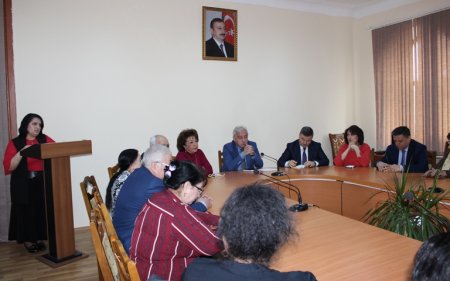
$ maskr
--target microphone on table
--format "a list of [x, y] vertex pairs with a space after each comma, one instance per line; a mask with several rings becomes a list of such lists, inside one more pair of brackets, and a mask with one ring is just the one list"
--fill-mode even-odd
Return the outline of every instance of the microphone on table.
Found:
[[265, 153], [262, 152], [260, 153], [261, 157], [271, 160], [271, 161], [276, 163], [277, 169], [277, 171], [272, 173], [271, 175], [274, 176], [284, 176], [285, 174], [285, 173], [279, 170], [278, 162], [276, 158], [270, 156], [265, 154]]
[[272, 180], [271, 182], [276, 184], [287, 189], [296, 193], [298, 201], [298, 204], [295, 204], [289, 207], [289, 210], [293, 212], [299, 212], [304, 211], [308, 209], [308, 204], [303, 202], [301, 195], [300, 189], [296, 186], [290, 183], [285, 182], [271, 176], [267, 175], [263, 173], [258, 170], [255, 170], [253, 174], [262, 175]]

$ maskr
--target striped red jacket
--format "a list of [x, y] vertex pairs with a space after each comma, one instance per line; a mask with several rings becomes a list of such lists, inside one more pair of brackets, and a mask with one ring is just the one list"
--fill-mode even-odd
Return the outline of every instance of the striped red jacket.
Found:
[[210, 227], [218, 225], [218, 216], [207, 213], [201, 213], [196, 211], [189, 206], [182, 203], [172, 192], [165, 190], [165, 191], [153, 194], [141, 211], [136, 219], [130, 249], [130, 258], [135, 262], [141, 278], [141, 280], [147, 280], [151, 275], [156, 275], [165, 280], [180, 280], [183, 273], [189, 263], [199, 256], [212, 256], [221, 250], [219, 240], [215, 233]]

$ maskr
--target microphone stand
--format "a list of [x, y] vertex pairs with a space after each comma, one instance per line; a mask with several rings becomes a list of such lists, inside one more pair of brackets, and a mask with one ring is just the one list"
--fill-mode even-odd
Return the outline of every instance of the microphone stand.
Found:
[[261, 157], [263, 157], [272, 161], [273, 162], [275, 162], [277, 167], [277, 171], [272, 173], [271, 172], [271, 176], [284, 176], [285, 174], [285, 173], [279, 170], [279, 167], [277, 162], [278, 162], [276, 158], [269, 156], [263, 153], [260, 153]]
[[292, 183], [287, 183], [271, 176], [265, 174], [255, 169], [254, 173], [258, 175], [262, 175], [272, 180], [271, 182], [275, 183], [297, 194], [298, 204], [295, 204], [289, 207], [289, 211], [295, 212], [299, 212], [304, 211], [308, 209], [308, 204], [304, 203], [303, 203], [300, 190], [297, 186], [290, 184]]

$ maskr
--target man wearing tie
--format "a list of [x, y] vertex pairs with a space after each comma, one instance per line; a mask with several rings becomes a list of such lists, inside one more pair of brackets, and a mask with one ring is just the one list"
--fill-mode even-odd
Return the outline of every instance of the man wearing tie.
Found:
[[321, 144], [312, 140], [313, 136], [313, 128], [305, 126], [301, 130], [299, 134], [299, 139], [287, 144], [287, 146], [281, 157], [279, 159], [277, 163], [279, 167], [288, 167], [293, 168], [300, 164], [307, 168], [311, 167], [322, 166], [329, 166], [329, 160], [321, 147]]
[[219, 18], [214, 18], [210, 23], [211, 33], [212, 37], [205, 42], [206, 56], [234, 58], [234, 46], [231, 44], [225, 41], [226, 33], [225, 24], [223, 20]]
[[385, 155], [381, 161], [377, 162], [377, 167], [379, 171], [388, 172], [402, 172], [423, 173], [428, 170], [427, 155], [427, 147], [411, 138], [411, 134], [409, 128], [404, 126], [400, 126], [393, 130], [391, 134], [392, 136], [392, 144], [387, 147]]
[[224, 145], [223, 148], [223, 161], [224, 159], [223, 171], [233, 171], [250, 170], [259, 169], [263, 167], [263, 162], [257, 147], [256, 143], [248, 140], [248, 132], [246, 127], [242, 126], [236, 126], [233, 131], [233, 141]]

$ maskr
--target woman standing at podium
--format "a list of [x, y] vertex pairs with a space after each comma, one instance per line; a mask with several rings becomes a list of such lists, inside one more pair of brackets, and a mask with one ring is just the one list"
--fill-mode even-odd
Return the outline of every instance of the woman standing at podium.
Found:
[[19, 136], [11, 140], [7, 145], [3, 161], [4, 171], [6, 175], [11, 174], [10, 186], [11, 202], [11, 208], [9, 230], [9, 240], [15, 240], [19, 243], [23, 243], [28, 252], [34, 253], [46, 249], [45, 243], [41, 240], [47, 240], [47, 227], [45, 213], [45, 204], [43, 174], [43, 160], [20, 156], [20, 151], [29, 147], [34, 144], [47, 143], [51, 143], [55, 141], [41, 132], [44, 127], [44, 123], [42, 117], [37, 114], [29, 113], [22, 119], [19, 129]]

